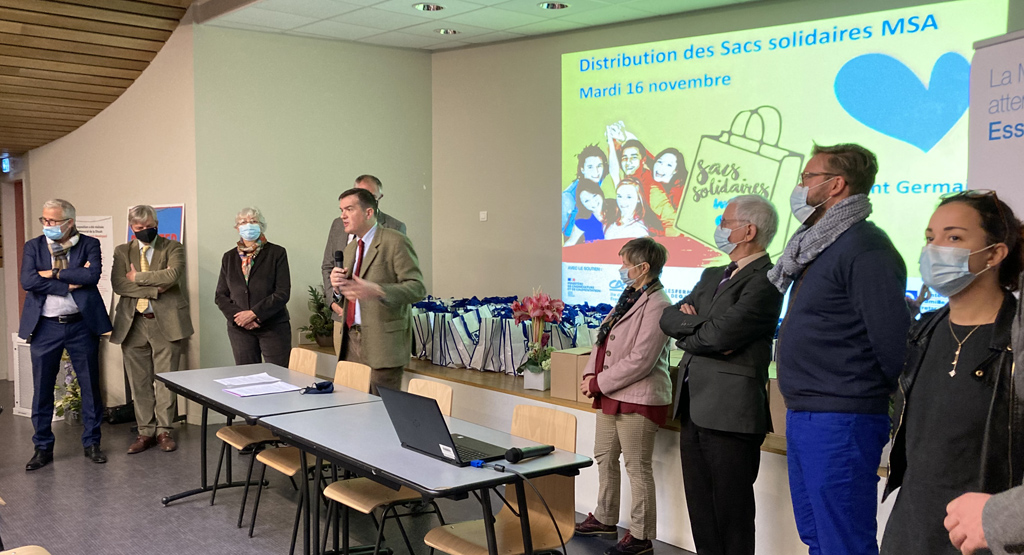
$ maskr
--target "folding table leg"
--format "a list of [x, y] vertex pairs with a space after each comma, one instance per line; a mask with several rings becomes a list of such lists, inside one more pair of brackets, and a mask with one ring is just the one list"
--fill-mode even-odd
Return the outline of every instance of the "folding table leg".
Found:
[[515, 487], [522, 531], [524, 552], [525, 555], [532, 555], [533, 551], [532, 540], [529, 517], [529, 510], [525, 492], [525, 487], [522, 479], [515, 481]]
[[482, 508], [485, 531], [488, 548], [489, 555], [498, 555], [494, 523], [494, 518], [489, 490], [487, 488], [480, 490], [480, 500]]
[[[316, 541], [314, 546], [315, 552], [319, 555], [320, 549], [320, 500], [321, 496], [320, 489], [320, 484], [323, 478], [322, 469], [323, 459], [318, 455], [315, 460], [315, 476], [312, 486], [306, 486], [314, 488], [310, 493], [310, 499], [312, 500], [314, 512], [312, 516], [313, 526], [313, 537]], [[303, 479], [305, 482], [308, 475], [304, 474]]]
[[[301, 487], [303, 508], [303, 551], [304, 555], [311, 555], [310, 535], [311, 531], [310, 514], [310, 504], [309, 485], [307, 480], [302, 480], [303, 487]], [[308, 476], [308, 467], [306, 459], [306, 452], [300, 449], [300, 457], [302, 476]]]

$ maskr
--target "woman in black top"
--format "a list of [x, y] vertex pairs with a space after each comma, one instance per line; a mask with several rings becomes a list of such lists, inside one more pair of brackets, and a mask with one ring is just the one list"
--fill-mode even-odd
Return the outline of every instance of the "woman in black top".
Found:
[[1024, 462], [1021, 433], [1024, 387], [1014, 387], [1015, 374], [1010, 343], [1012, 322], [1018, 305], [1014, 295], [1022, 268], [1021, 225], [1008, 206], [990, 192], [969, 191], [944, 198], [930, 219], [920, 260], [922, 278], [928, 287], [949, 298], [949, 303], [939, 310], [922, 315], [910, 332], [907, 359], [894, 406], [894, 435], [884, 499], [897, 488], [901, 488], [885, 530], [881, 546], [882, 555], [914, 555], [960, 554], [950, 541], [943, 523], [948, 502], [968, 491], [998, 493], [1020, 483]]
[[265, 361], [284, 367], [288, 367], [291, 345], [291, 332], [289, 315], [286, 306], [290, 296], [290, 275], [286, 251], [283, 247], [268, 242], [263, 234], [266, 227], [265, 219], [257, 208], [249, 207], [241, 210], [235, 217], [235, 228], [239, 231], [240, 239], [235, 247], [224, 254], [215, 296], [216, 303], [227, 319], [228, 333], [236, 365], [251, 364]]

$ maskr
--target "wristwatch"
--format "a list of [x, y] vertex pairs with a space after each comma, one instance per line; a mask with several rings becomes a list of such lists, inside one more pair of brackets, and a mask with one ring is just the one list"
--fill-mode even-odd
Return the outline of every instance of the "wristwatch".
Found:
[[52, 277], [55, 279], [59, 279], [59, 275], [60, 269], [53, 269], [52, 272]]

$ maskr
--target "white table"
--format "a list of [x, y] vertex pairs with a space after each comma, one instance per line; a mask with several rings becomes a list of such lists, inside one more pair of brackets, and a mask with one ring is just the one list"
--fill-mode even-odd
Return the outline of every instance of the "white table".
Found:
[[[210, 409], [227, 416], [229, 426], [233, 418], [241, 418], [250, 424], [255, 424], [258, 419], [269, 416], [310, 411], [318, 411], [335, 407], [365, 403], [380, 403], [379, 397], [347, 388], [336, 386], [334, 393], [302, 395], [298, 391], [248, 397], [239, 397], [222, 390], [230, 388], [215, 381], [223, 378], [245, 376], [264, 372], [285, 382], [301, 387], [306, 387], [317, 381], [315, 377], [267, 363], [184, 371], [158, 374], [155, 378], [165, 383], [170, 390], [202, 405], [200, 457], [200, 487], [162, 498], [161, 502], [166, 505], [176, 500], [213, 490], [207, 479], [207, 445], [208, 413]], [[245, 486], [245, 482], [232, 482], [230, 458], [226, 470], [227, 484], [218, 484], [217, 488]]]
[[[526, 553], [532, 553], [532, 546], [523, 481], [517, 474], [486, 468], [458, 467], [402, 447], [392, 424], [382, 403], [363, 403], [320, 410], [313, 413], [294, 413], [260, 418], [260, 424], [269, 428], [279, 437], [309, 453], [391, 487], [406, 486], [428, 497], [451, 497], [479, 491], [490, 553], [496, 555], [497, 551], [488, 488], [511, 483], [515, 486], [521, 509], [520, 516]], [[515, 464], [498, 461], [528, 478], [558, 473], [572, 475], [593, 463], [591, 458], [556, 449], [552, 454]], [[447, 418], [450, 431], [503, 447], [522, 447], [538, 445], [531, 441], [458, 419]], [[343, 550], [347, 551], [347, 512], [343, 511], [342, 522]], [[313, 538], [319, 538], [319, 518], [314, 518]], [[310, 532], [307, 526], [304, 547], [307, 554]], [[313, 550], [319, 550], [319, 541], [314, 541]], [[316, 496], [305, 495], [307, 500]]]

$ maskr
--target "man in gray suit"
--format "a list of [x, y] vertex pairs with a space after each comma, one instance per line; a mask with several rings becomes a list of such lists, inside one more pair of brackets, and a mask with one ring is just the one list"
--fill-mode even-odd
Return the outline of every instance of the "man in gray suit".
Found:
[[707, 268], [692, 292], [679, 303], [665, 309], [661, 321], [662, 332], [678, 340], [676, 344], [686, 352], [679, 366], [674, 411], [681, 423], [680, 449], [685, 494], [697, 553], [701, 555], [754, 555], [754, 484], [759, 470], [760, 446], [771, 426], [766, 389], [772, 342], [784, 297], [766, 278], [772, 264], [766, 251], [778, 228], [778, 217], [772, 204], [759, 195], [745, 195], [730, 199], [715, 234], [718, 248], [729, 255], [730, 265]]
[[136, 454], [158, 445], [161, 451], [170, 452], [177, 448], [171, 432], [175, 409], [175, 397], [163, 383], [155, 380], [155, 374], [179, 370], [183, 340], [193, 334], [187, 296], [179, 285], [185, 269], [185, 256], [181, 242], [158, 236], [156, 211], [149, 205], [140, 205], [129, 209], [129, 224], [136, 238], [115, 248], [111, 278], [112, 287], [119, 297], [110, 343], [120, 344], [131, 387], [139, 436], [128, 450], [128, 454]]
[[[345, 232], [341, 216], [332, 222], [322, 261], [322, 272], [324, 291], [333, 313], [334, 327], [334, 342], [335, 354], [339, 356], [341, 346], [345, 320], [345, 314], [341, 304], [331, 300], [331, 290], [330, 275], [334, 265], [334, 252], [343, 251], [352, 239], [352, 235]], [[373, 175], [365, 174], [356, 177], [354, 188], [368, 190], [379, 203], [383, 195], [381, 181]], [[399, 220], [382, 212], [377, 212], [377, 222], [381, 227], [395, 230], [406, 235], [406, 225]]]

